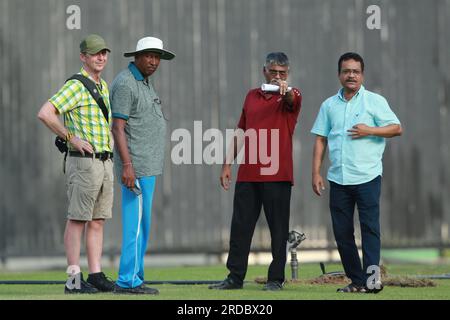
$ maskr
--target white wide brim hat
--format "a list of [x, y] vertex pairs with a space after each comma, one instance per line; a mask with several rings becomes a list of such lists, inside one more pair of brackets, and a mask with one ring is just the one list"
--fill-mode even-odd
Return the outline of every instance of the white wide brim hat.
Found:
[[127, 57], [135, 56], [138, 53], [146, 51], [155, 52], [161, 54], [160, 58], [166, 60], [170, 60], [174, 58], [175, 54], [167, 50], [163, 50], [163, 44], [162, 40], [159, 39], [154, 37], [144, 37], [138, 41], [135, 51], [129, 52], [124, 53], [124, 56]]

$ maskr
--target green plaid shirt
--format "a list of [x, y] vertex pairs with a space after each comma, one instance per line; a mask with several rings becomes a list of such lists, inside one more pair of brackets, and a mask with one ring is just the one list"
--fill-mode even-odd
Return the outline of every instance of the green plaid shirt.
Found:
[[[48, 101], [53, 104], [60, 114], [64, 114], [64, 124], [68, 130], [76, 136], [89, 142], [93, 147], [96, 152], [102, 152], [107, 151], [112, 152], [112, 139], [110, 127], [103, 114], [99, 106], [89, 92], [79, 80], [70, 80]], [[109, 98], [109, 93], [107, 83], [101, 79], [101, 84], [97, 84], [97, 88], [101, 94], [108, 111], [109, 124], [111, 123], [111, 112]], [[82, 68], [79, 73], [93, 80], [86, 71]]]

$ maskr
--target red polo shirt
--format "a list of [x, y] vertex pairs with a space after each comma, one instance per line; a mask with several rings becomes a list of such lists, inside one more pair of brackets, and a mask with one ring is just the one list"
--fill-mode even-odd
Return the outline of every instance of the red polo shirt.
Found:
[[[246, 97], [238, 127], [242, 129], [246, 132], [245, 154], [244, 162], [240, 165], [237, 178], [237, 182], [267, 182], [290, 181], [293, 185], [293, 145], [292, 141], [294, 132], [301, 106], [302, 97], [299, 89], [293, 87], [294, 93], [294, 99], [292, 107], [285, 103], [282, 96], [278, 93], [265, 93], [259, 88], [250, 90]], [[276, 146], [276, 132], [270, 129], [278, 129], [278, 154]], [[261, 149], [262, 144], [267, 145], [267, 148]], [[251, 140], [255, 141], [255, 136], [257, 143], [250, 144]], [[263, 143], [265, 139], [268, 143]], [[273, 146], [274, 152], [271, 151]]]

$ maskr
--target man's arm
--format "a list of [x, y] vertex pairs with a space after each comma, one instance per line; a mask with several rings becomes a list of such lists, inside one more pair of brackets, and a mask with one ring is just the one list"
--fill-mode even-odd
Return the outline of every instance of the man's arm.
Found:
[[[37, 116], [52, 132], [56, 134], [60, 137], [64, 139], [66, 138], [69, 132], [64, 126], [61, 122], [59, 118], [57, 109], [48, 100], [41, 108]], [[84, 155], [85, 152], [93, 154], [94, 152], [92, 145], [88, 142], [81, 139], [73, 135], [69, 141], [74, 148]]]
[[324, 157], [327, 146], [327, 138], [322, 136], [317, 135], [316, 138], [313, 151], [312, 172], [312, 187], [314, 192], [319, 196], [321, 196], [321, 191], [325, 190], [324, 183], [322, 176], [320, 175], [320, 171], [321, 167]]
[[233, 141], [229, 147], [223, 164], [220, 179], [221, 186], [226, 190], [228, 190], [230, 185], [232, 173], [231, 169], [231, 165], [234, 160], [237, 156], [242, 148], [244, 144], [245, 135], [243, 130], [238, 128], [235, 132], [233, 136]]
[[125, 133], [126, 120], [118, 118], [113, 119], [112, 131], [114, 138], [115, 144], [120, 156], [120, 160], [116, 161], [122, 161], [122, 184], [130, 189], [134, 188], [135, 184], [136, 177], [134, 169], [132, 164], [131, 157], [129, 153], [127, 141]]
[[402, 129], [401, 125], [397, 124], [388, 125], [383, 127], [371, 127], [364, 124], [358, 124], [348, 130], [349, 134], [352, 138], [352, 139], [356, 139], [361, 138], [367, 136], [375, 136], [387, 138], [391, 138], [396, 136], [400, 136], [402, 133]]
[[283, 97], [284, 103], [285, 101], [289, 108], [290, 109], [292, 110], [294, 102], [295, 95], [294, 94], [294, 89], [293, 89], [290, 91], [288, 91], [288, 82], [286, 81], [281, 80], [278, 84], [280, 89], [280, 93]]
[[284, 97], [283, 98], [286, 103], [287, 103], [290, 108], [291, 109], [292, 109], [294, 101], [294, 89], [293, 89], [290, 91], [285, 93]]

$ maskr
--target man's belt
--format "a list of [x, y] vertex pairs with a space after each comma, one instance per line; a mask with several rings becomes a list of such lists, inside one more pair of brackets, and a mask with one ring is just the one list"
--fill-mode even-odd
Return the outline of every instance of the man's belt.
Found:
[[84, 155], [77, 151], [69, 151], [69, 155], [72, 157], [79, 157], [90, 158], [94, 158], [94, 157], [101, 160], [101, 161], [105, 161], [113, 158], [113, 153], [109, 152], [95, 153], [94, 155], [89, 153], [85, 153]]

